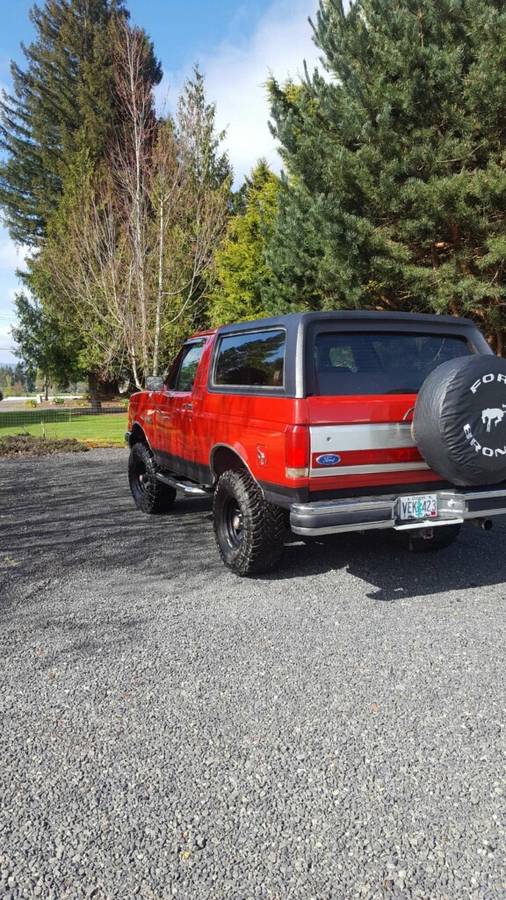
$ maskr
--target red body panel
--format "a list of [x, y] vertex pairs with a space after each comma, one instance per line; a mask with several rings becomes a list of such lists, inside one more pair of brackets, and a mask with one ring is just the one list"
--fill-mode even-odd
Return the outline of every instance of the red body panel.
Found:
[[[359, 432], [367, 442], [367, 427], [388, 426], [409, 430], [416, 395], [354, 396], [329, 397], [313, 396], [303, 399], [258, 394], [222, 393], [208, 390], [208, 373], [216, 333], [204, 332], [206, 343], [191, 393], [164, 389], [157, 392], [142, 392], [132, 396], [129, 409], [129, 431], [136, 425], [142, 428], [151, 447], [156, 453], [209, 470], [213, 471], [213, 452], [220, 446], [227, 446], [237, 453], [257, 480], [281, 489], [308, 489], [313, 492], [421, 483], [440, 481], [440, 477], [425, 467], [411, 438], [404, 447], [397, 436], [394, 445], [349, 447], [339, 446], [342, 434], [349, 444], [348, 430], [336, 429], [326, 437], [325, 452], [339, 456], [334, 475], [332, 469], [319, 473], [317, 460], [323, 456], [309, 444], [304, 466], [310, 473], [296, 478], [286, 476], [291, 464], [287, 459], [287, 437], [295, 425], [307, 428], [312, 441], [328, 426], [358, 426], [366, 430]], [[363, 472], [362, 466], [389, 470]], [[396, 469], [403, 465], [419, 466], [411, 470]]]

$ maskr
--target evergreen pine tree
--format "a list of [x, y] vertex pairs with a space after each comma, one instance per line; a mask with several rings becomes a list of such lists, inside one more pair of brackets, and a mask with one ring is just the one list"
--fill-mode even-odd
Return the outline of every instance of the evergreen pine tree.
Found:
[[[0, 102], [0, 143], [6, 152], [5, 162], [0, 165], [0, 206], [11, 235], [15, 241], [30, 245], [37, 251], [28, 261], [28, 271], [21, 276], [33, 299], [17, 305], [23, 348], [34, 346], [58, 367], [60, 380], [79, 371], [89, 374], [90, 385], [101, 379], [104, 366], [96, 342], [92, 345], [68, 309], [64, 309], [58, 285], [47, 269], [46, 258], [48, 240], [69, 213], [69, 206], [82, 201], [76, 185], [83, 187], [106, 166], [123, 119], [122, 102], [116, 90], [115, 51], [121, 31], [128, 29], [128, 14], [122, 0], [46, 0], [44, 7], [34, 6], [30, 15], [37, 34], [32, 44], [24, 50], [27, 62], [25, 70], [12, 63], [13, 92]], [[152, 43], [138, 30], [129, 30], [143, 35], [144, 45], [144, 77], [150, 88], [161, 80], [161, 68], [154, 55]]]
[[80, 373], [75, 367], [77, 353], [76, 340], [67, 335], [67, 342], [63, 341], [57, 322], [51, 318], [38, 302], [24, 293], [18, 293], [15, 302], [18, 322], [12, 333], [18, 347], [17, 353], [23, 360], [26, 371], [33, 379], [39, 370], [46, 385], [53, 381], [65, 386], [72, 377], [77, 378]]
[[506, 267], [506, 145], [506, 8], [502, 0], [357, 0], [345, 11], [342, 0], [321, 0], [315, 27], [315, 40], [321, 51], [327, 74], [309, 73], [300, 88], [271, 83], [272, 113], [287, 172], [280, 195], [280, 214], [268, 253], [274, 276], [265, 293], [270, 309], [360, 307], [444, 312], [473, 315], [502, 352], [505, 325]]
[[279, 180], [270, 170], [264, 160], [260, 161], [241, 190], [241, 201], [239, 211], [230, 218], [224, 240], [215, 255], [215, 273], [216, 281], [210, 302], [210, 316], [214, 325], [257, 318], [265, 314], [262, 299], [262, 291], [268, 283], [270, 275], [265, 258], [266, 244], [271, 233], [276, 213]]
[[6, 160], [0, 166], [0, 204], [12, 238], [19, 243], [37, 246], [44, 237], [48, 220], [58, 205], [67, 161], [85, 146], [97, 160], [102, 156], [115, 123], [115, 98], [112, 89], [111, 27], [115, 16], [126, 17], [123, 0], [47, 0], [43, 7], [35, 5], [29, 14], [36, 33], [35, 41], [23, 48], [27, 63], [24, 69], [14, 62], [11, 66], [13, 92], [0, 100], [0, 144], [6, 153]]

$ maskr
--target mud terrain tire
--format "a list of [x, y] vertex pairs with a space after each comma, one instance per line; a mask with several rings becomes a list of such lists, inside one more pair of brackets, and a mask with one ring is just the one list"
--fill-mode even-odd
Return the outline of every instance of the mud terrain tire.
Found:
[[244, 576], [268, 572], [275, 566], [282, 554], [286, 535], [285, 516], [283, 509], [266, 502], [260, 489], [247, 472], [226, 471], [219, 479], [214, 496], [213, 510], [215, 535], [221, 557], [226, 566], [240, 576]]
[[176, 490], [170, 486], [162, 483], [156, 477], [157, 468], [152, 453], [146, 444], [138, 442], [131, 448], [128, 467], [128, 472], [130, 487], [135, 504], [140, 510], [148, 514], [160, 514], [168, 511], [173, 507], [176, 497]]

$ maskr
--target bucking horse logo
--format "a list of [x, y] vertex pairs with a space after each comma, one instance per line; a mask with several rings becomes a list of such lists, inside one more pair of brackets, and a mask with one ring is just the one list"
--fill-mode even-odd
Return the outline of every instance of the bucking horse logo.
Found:
[[482, 411], [482, 423], [487, 425], [487, 433], [490, 433], [492, 424], [496, 426], [502, 421], [506, 414], [506, 404], [502, 404], [502, 409], [498, 408], [487, 408]]

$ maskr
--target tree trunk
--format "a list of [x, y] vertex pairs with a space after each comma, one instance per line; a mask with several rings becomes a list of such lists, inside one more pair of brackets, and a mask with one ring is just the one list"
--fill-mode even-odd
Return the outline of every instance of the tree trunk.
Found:
[[158, 376], [159, 356], [159, 346], [161, 319], [161, 312], [163, 288], [163, 259], [164, 213], [164, 198], [160, 197], [160, 204], [159, 229], [159, 236], [158, 278], [158, 285], [156, 307], [153, 360], [152, 373], [154, 376]]
[[98, 376], [92, 371], [88, 376], [88, 386], [91, 406], [93, 410], [100, 411], [101, 409], [100, 382]]
[[119, 384], [117, 379], [104, 381], [95, 373], [93, 372], [88, 374], [88, 382], [91, 405], [93, 409], [100, 411], [102, 407], [102, 401], [115, 399], [119, 394]]

